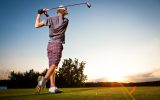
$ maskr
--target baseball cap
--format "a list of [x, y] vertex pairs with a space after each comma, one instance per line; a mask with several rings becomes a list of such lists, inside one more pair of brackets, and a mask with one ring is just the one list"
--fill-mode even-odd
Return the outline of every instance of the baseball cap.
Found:
[[66, 7], [62, 5], [61, 5], [57, 7], [57, 13], [62, 11], [63, 9], [64, 13], [63, 11], [64, 15], [68, 15], [68, 12]]
[[59, 6], [58, 6], [57, 10], [67, 10], [67, 8], [65, 6], [61, 5]]

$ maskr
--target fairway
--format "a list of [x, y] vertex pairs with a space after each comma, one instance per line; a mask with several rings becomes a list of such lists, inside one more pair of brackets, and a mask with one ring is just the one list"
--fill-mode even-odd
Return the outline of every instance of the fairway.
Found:
[[63, 92], [64, 93], [58, 94], [48, 94], [48, 89], [45, 89], [41, 94], [37, 95], [34, 94], [34, 89], [15, 89], [1, 90], [0, 93], [0, 100], [160, 100], [160, 87], [99, 87], [95, 88], [62, 88]]

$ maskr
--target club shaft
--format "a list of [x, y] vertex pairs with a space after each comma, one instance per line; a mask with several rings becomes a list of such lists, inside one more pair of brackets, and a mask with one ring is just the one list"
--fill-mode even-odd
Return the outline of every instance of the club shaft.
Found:
[[[63, 7], [67, 7], [74, 6], [86, 4], [87, 3], [79, 3], [77, 4], [67, 5]], [[47, 10], [51, 10], [59, 8], [60, 7], [56, 7], [54, 8], [49, 9]]]

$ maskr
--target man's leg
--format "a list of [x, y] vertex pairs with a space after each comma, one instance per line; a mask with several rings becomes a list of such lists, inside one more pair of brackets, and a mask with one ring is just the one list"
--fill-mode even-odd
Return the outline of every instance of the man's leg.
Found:
[[62, 91], [57, 88], [55, 85], [55, 74], [52, 79], [53, 72], [54, 72], [56, 68], [59, 63], [61, 56], [63, 48], [62, 44], [60, 43], [56, 44], [49, 42], [48, 44], [47, 53], [48, 51], [49, 64], [50, 66], [44, 78], [43, 75], [38, 82], [37, 89], [37, 93], [40, 93], [41, 90], [44, 89], [45, 84], [46, 86], [46, 81], [49, 80], [50, 76], [52, 78], [51, 81], [51, 86], [55, 86], [56, 87], [54, 87], [50, 89], [49, 90], [50, 93], [61, 93]]
[[46, 80], [50, 80], [49, 79], [53, 73], [57, 66], [55, 65], [51, 65], [46, 74], [45, 77]]
[[[52, 65], [52, 67], [51, 65], [47, 72], [45, 76], [46, 77], [40, 76], [38, 80], [38, 84], [36, 88], [36, 94], [39, 94], [41, 90], [45, 88], [47, 80], [49, 80], [50, 76], [52, 75], [53, 77], [53, 73], [56, 68], [56, 65]], [[52, 80], [54, 83], [52, 84], [56, 83]]]
[[56, 71], [55, 69], [53, 73], [50, 77], [50, 87], [55, 87], [55, 81]]
[[53, 93], [51, 94], [57, 93], [61, 93], [62, 91], [63, 90], [58, 89], [55, 84], [56, 70], [56, 68], [52, 74], [51, 73], [50, 80], [50, 84], [49, 93]]

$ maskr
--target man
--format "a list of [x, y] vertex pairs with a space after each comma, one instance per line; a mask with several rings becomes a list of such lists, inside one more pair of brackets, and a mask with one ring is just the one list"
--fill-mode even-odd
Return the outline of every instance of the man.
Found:
[[50, 39], [48, 43], [48, 48], [47, 48], [49, 63], [49, 68], [45, 76], [43, 76], [39, 77], [38, 84], [36, 88], [36, 93], [38, 93], [39, 94], [41, 90], [45, 88], [46, 84], [46, 81], [50, 79], [50, 84], [49, 93], [61, 93], [62, 91], [58, 89], [55, 85], [55, 69], [57, 68], [61, 58], [63, 47], [64, 42], [65, 44], [65, 32], [67, 28], [69, 19], [65, 18], [65, 17], [68, 13], [66, 8], [62, 5], [57, 8], [57, 15], [52, 17], [50, 17], [43, 21], [40, 21], [40, 16], [43, 14], [47, 14], [46, 9], [42, 9], [38, 10], [38, 13], [36, 18], [35, 27], [38, 28], [45, 26], [48, 26], [49, 28], [49, 35]]

